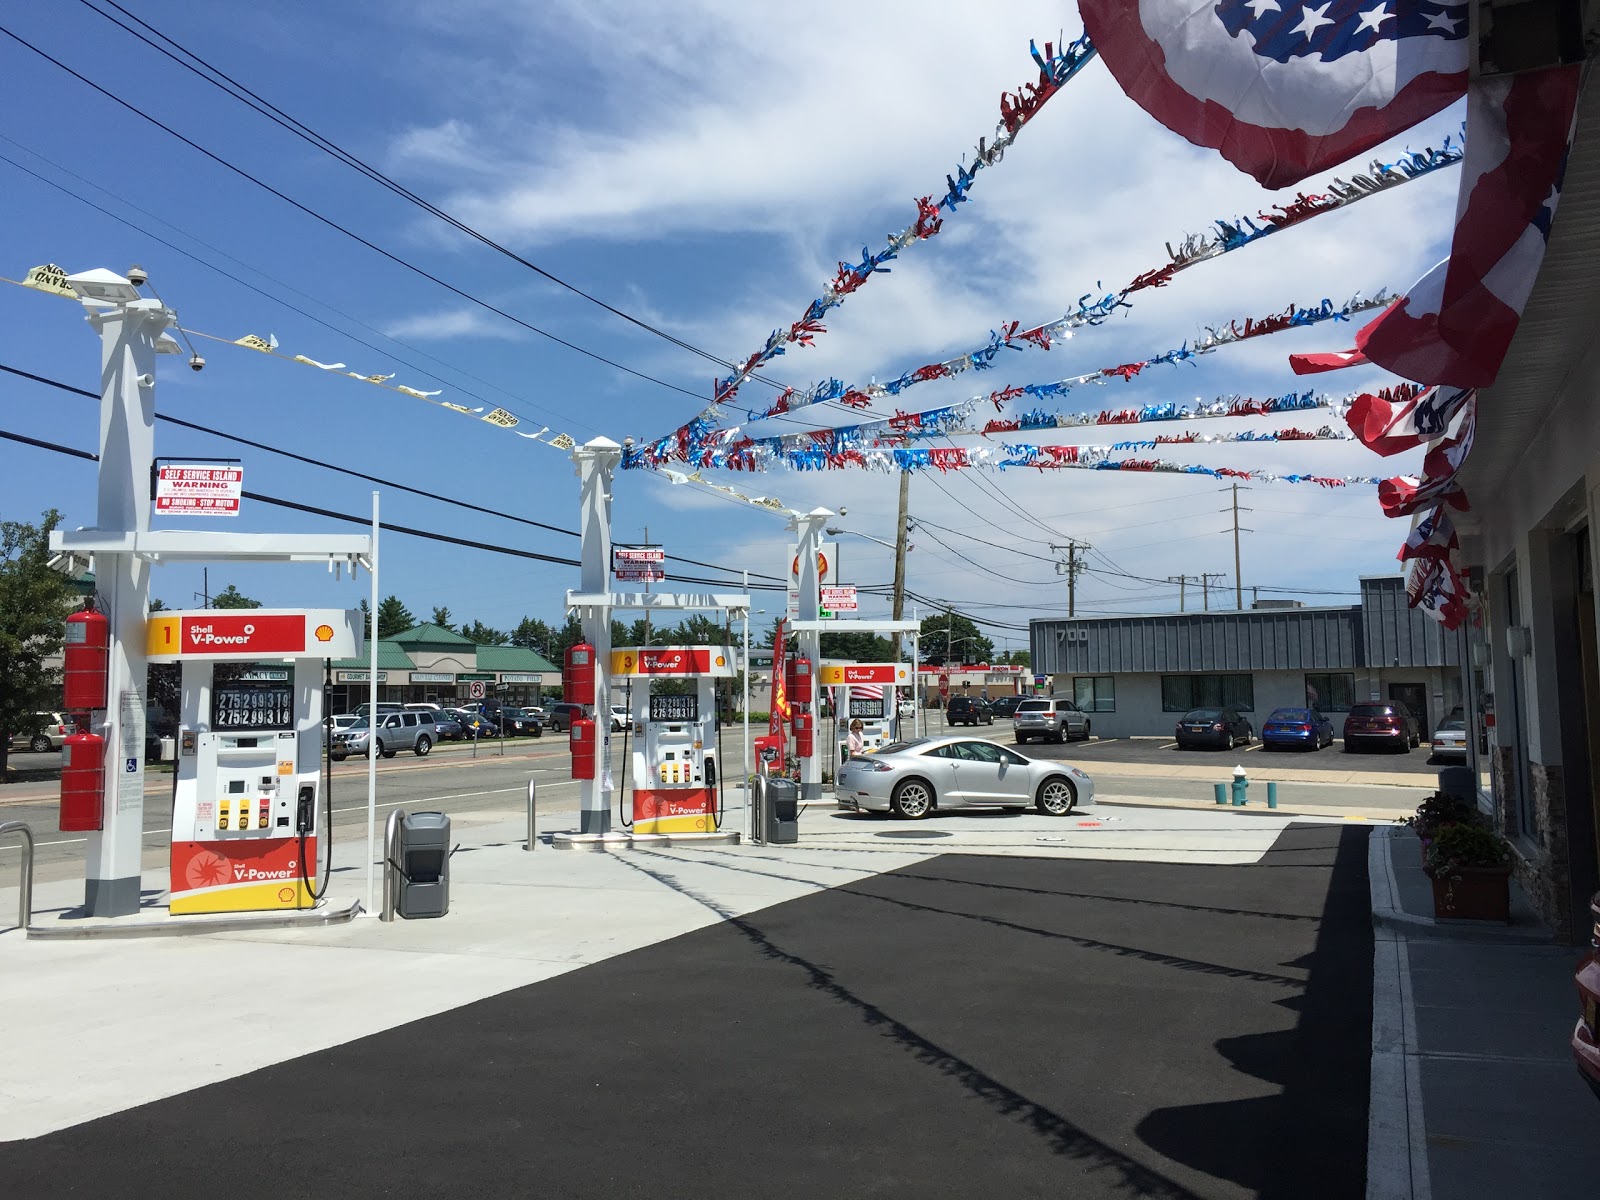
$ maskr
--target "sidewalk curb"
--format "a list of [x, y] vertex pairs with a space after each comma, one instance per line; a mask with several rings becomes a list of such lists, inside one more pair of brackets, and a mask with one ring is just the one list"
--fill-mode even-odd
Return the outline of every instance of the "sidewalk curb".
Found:
[[1369, 893], [1374, 925], [1374, 952], [1366, 1200], [1432, 1200], [1422, 1095], [1420, 1052], [1411, 990], [1407, 922], [1391, 921], [1385, 917], [1409, 916], [1396, 909], [1397, 887], [1390, 850], [1393, 828], [1377, 827], [1368, 835]]
[[1401, 935], [1433, 940], [1469, 941], [1505, 945], [1551, 945], [1549, 935], [1535, 934], [1489, 922], [1440, 921], [1435, 918], [1407, 912], [1398, 907], [1398, 884], [1394, 873], [1391, 842], [1396, 830], [1390, 826], [1375, 830], [1369, 845], [1369, 870], [1373, 895], [1372, 908], [1374, 931], [1389, 930]]

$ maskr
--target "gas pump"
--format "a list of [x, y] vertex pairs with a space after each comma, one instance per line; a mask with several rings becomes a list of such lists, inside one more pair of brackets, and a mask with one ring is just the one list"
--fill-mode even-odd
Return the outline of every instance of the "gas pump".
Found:
[[317, 828], [326, 800], [318, 783], [322, 746], [324, 659], [358, 657], [363, 643], [358, 610], [256, 610], [161, 612], [147, 621], [147, 651], [150, 661], [179, 661], [181, 668], [181, 712], [172, 819], [169, 911], [176, 914], [309, 907], [317, 898]]
[[[710, 833], [718, 830], [720, 800], [716, 693], [717, 680], [734, 676], [734, 656], [728, 647], [684, 646], [622, 649], [612, 651], [612, 675], [632, 681], [631, 713], [634, 744], [631, 759], [633, 834]], [[663, 694], [654, 684], [659, 679], [687, 680], [694, 686], [687, 694]]]
[[[859, 718], [863, 723], [862, 737], [866, 751], [874, 751], [894, 741], [893, 722], [893, 688], [876, 685], [847, 685], [843, 686], [845, 711], [848, 715], [848, 724]], [[878, 691], [877, 695], [862, 694], [868, 688]]]

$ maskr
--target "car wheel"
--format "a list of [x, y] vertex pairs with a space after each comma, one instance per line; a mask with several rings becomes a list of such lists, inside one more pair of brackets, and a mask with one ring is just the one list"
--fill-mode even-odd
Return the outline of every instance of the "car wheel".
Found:
[[1072, 812], [1076, 804], [1076, 792], [1069, 780], [1059, 776], [1047, 779], [1040, 787], [1036, 797], [1036, 806], [1041, 813], [1052, 816], [1065, 816]]
[[903, 782], [896, 787], [891, 798], [891, 811], [897, 817], [909, 820], [925, 819], [932, 811], [935, 801], [934, 792], [930, 785], [919, 779], [912, 779]]
[[1090, 739], [1092, 731], [1092, 722], [1087, 720], [1086, 720], [1084, 725], [1083, 738], [1086, 741]]
[[386, 759], [395, 757], [396, 751], [386, 747], [382, 741], [378, 740], [375, 745], [377, 754]]
[[33, 737], [30, 741], [29, 746], [31, 751], [38, 753], [45, 753], [52, 750], [53, 746], [48, 736], [40, 734]]
[[1228, 751], [1235, 749], [1236, 744], [1236, 740], [1233, 734], [1230, 732], [1226, 734], [1223, 748]]
[[1026, 745], [1031, 740], [1028, 738], [1019, 734], [1014, 737], [1014, 744], [1019, 745]]
[[419, 757], [428, 755], [432, 747], [432, 741], [428, 736], [424, 735], [418, 738], [414, 748], [414, 753]]
[[348, 756], [347, 752], [336, 750], [330, 752], [330, 758], [336, 762], [343, 762]]

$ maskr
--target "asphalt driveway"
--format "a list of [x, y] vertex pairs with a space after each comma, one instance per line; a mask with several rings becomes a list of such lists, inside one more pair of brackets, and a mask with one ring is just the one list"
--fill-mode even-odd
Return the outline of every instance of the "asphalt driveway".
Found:
[[[1361, 1197], [1364, 1185], [1372, 953], [1363, 828], [1296, 825], [1256, 865], [1231, 867], [949, 856], [775, 906], [422, 1021], [28, 1142], [0, 1145], [0, 1177], [17, 1197], [96, 1195], [172, 1198], [424, 1195], [606, 1197], [720, 1196]], [[690, 894], [671, 856], [638, 851], [618, 858], [668, 891]], [[783, 863], [731, 852], [714, 858], [731, 872], [783, 873]], [[318, 1013], [294, 1006], [294, 980], [284, 980], [285, 1019], [315, 1021]]]

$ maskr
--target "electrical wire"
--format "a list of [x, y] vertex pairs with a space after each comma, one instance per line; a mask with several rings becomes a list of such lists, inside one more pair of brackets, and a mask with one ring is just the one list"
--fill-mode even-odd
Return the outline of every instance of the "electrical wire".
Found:
[[4, 26], [0, 26], [0, 32], [109, 100], [158, 128], [220, 166], [263, 189], [311, 218], [357, 242], [395, 264], [424, 278], [464, 300], [577, 353], [642, 380], [698, 400], [705, 400], [700, 394], [626, 366], [537, 326], [445, 280], [304, 204], [207, 148], [85, 76]]
[[[567, 536], [580, 537], [580, 532], [474, 504], [296, 453], [158, 412], [154, 416], [160, 421], [281, 456], [304, 464], [328, 470], [428, 499]], [[84, 389], [0, 363], [0, 371], [86, 398], [100, 400], [100, 395]], [[675, 555], [667, 555], [668, 560], [718, 571], [734, 572], [734, 568]], [[756, 578], [776, 581], [781, 577], [761, 572], [750, 572]]]
[[[87, 0], [79, 0], [87, 8], [264, 117], [331, 156], [387, 190], [543, 278], [639, 328], [724, 369], [739, 370], [736, 364], [702, 349], [616, 307], [534, 263], [427, 200], [295, 118], [113, 0], [103, 1], [173, 48], [169, 50]], [[753, 374], [751, 378], [781, 389], [781, 383]]]

